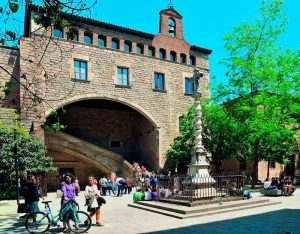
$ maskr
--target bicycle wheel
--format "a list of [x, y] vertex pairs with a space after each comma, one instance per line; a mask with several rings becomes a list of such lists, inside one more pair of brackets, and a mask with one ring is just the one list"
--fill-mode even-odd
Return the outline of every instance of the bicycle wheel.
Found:
[[75, 233], [81, 233], [85, 232], [89, 230], [92, 224], [91, 218], [86, 212], [80, 211], [76, 211], [78, 212], [71, 213], [67, 219], [67, 223], [69, 230]]
[[43, 233], [47, 231], [50, 227], [50, 219], [46, 213], [42, 212], [35, 212], [26, 216], [25, 222], [25, 226], [26, 230], [30, 233]]

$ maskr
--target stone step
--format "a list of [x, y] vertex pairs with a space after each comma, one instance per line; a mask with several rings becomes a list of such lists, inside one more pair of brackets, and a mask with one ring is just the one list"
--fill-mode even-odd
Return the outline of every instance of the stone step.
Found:
[[208, 212], [213, 210], [217, 210], [221, 209], [238, 207], [249, 206], [269, 202], [270, 200], [266, 198], [258, 198], [254, 199], [246, 200], [228, 201], [228, 202], [220, 200], [221, 203], [222, 201], [222, 205], [216, 202], [212, 204], [208, 204], [194, 207], [181, 206], [181, 205], [174, 204], [170, 204], [154, 201], [141, 201], [137, 203], [140, 204], [140, 205], [159, 209], [173, 212], [183, 214], [189, 214], [203, 212]]
[[237, 211], [262, 207], [274, 205], [281, 204], [281, 202], [274, 202], [264, 201], [266, 202], [252, 203], [248, 204], [250, 205], [239, 206], [227, 207], [229, 206], [217, 205], [221, 208], [217, 209], [206, 209], [198, 210], [198, 212], [186, 213], [181, 213], [175, 212], [171, 210], [162, 209], [149, 206], [145, 206], [144, 204], [138, 203], [132, 204], [128, 204], [129, 207], [140, 209], [160, 214], [179, 219], [184, 219], [198, 217], [209, 215], [232, 212]]

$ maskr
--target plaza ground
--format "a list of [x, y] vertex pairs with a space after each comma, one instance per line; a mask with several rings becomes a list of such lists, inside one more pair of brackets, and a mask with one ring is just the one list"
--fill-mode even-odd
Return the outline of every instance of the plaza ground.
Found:
[[[244, 233], [285, 234], [289, 233], [296, 234], [300, 234], [300, 189], [298, 188], [292, 197], [269, 197], [273, 201], [280, 201], [283, 203], [276, 205], [256, 208], [220, 214], [203, 216], [201, 217], [182, 220], [134, 208], [128, 207], [128, 203], [132, 203], [132, 195], [123, 195], [122, 197], [108, 196], [105, 197], [107, 204], [101, 207], [101, 222], [105, 225], [102, 227], [97, 227], [93, 226], [88, 233], [123, 234], [146, 233], [170, 233], [174, 234], [193, 233], [209, 233], [218, 234], [229, 233], [231, 234], [236, 233], [240, 234]], [[9, 233], [27, 233], [22, 222], [18, 220], [19, 214], [16, 213], [16, 201], [0, 201], [0, 233], [6, 234]], [[55, 214], [60, 206], [60, 199], [56, 198], [56, 194], [50, 193], [46, 200], [52, 200], [51, 207]], [[78, 199], [81, 210], [87, 210], [84, 206], [84, 196], [82, 192]], [[51, 227], [48, 233], [61, 233], [62, 228]], [[253, 192], [253, 199], [262, 196], [257, 192]], [[41, 211], [44, 205], [40, 203]]]

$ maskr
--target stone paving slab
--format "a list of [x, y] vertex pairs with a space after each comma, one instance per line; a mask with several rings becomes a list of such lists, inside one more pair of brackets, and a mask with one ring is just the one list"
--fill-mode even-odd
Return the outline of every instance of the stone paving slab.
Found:
[[[88, 233], [94, 234], [98, 233], [111, 234], [159, 233], [170, 233], [174, 234], [185, 233], [209, 233], [218, 234], [227, 233], [240, 234], [244, 233], [285, 234], [288, 232], [295, 234], [300, 234], [300, 190], [298, 189], [292, 197], [267, 197], [272, 201], [279, 201], [283, 203], [272, 206], [260, 207], [253, 209], [236, 211], [228, 213], [223, 213], [182, 220], [128, 207], [127, 205], [132, 199], [132, 195], [125, 195], [121, 197], [105, 197], [108, 203], [101, 208], [101, 220], [104, 225], [103, 227], [97, 227], [93, 226]], [[15, 201], [0, 201], [0, 234], [21, 233], [27, 233], [22, 223], [18, 221], [18, 214], [15, 213], [16, 208]], [[48, 199], [55, 201], [50, 205], [55, 212], [60, 208], [60, 199], [55, 199], [55, 194], [50, 194]], [[78, 201], [82, 210], [86, 210], [84, 206], [84, 195], [80, 194]], [[62, 228], [50, 228], [51, 233], [60, 233]], [[265, 198], [258, 193], [253, 193], [253, 199], [260, 198]], [[39, 208], [44, 209], [41, 203]]]

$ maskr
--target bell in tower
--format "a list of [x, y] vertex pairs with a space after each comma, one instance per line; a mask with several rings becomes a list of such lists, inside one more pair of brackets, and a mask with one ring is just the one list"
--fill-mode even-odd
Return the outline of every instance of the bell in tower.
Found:
[[169, 18], [168, 21], [168, 28], [169, 36], [170, 36], [174, 37], [175, 35], [175, 21], [171, 18]]

